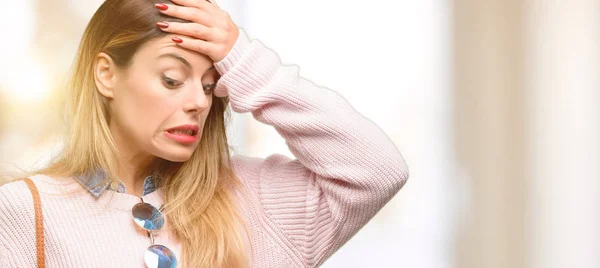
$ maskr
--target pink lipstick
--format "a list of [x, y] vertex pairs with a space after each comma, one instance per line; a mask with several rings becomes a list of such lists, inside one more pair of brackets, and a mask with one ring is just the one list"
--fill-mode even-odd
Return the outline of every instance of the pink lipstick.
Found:
[[165, 136], [178, 142], [185, 144], [191, 144], [197, 141], [199, 129], [199, 125], [193, 125], [189, 124], [187, 125], [183, 125], [176, 127], [168, 129], [164, 132]]

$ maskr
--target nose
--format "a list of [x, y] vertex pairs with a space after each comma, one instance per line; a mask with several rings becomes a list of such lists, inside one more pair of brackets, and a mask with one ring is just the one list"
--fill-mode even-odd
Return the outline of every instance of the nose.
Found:
[[184, 103], [184, 110], [187, 112], [195, 113], [193, 112], [199, 113], [205, 110], [210, 107], [211, 102], [210, 95], [206, 95], [203, 88], [201, 84], [193, 86], [195, 87], [190, 87]]

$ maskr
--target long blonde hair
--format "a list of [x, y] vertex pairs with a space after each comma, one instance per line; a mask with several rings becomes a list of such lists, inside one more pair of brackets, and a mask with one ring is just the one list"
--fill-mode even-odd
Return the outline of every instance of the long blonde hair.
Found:
[[[187, 267], [249, 267], [248, 255], [244, 243], [244, 234], [248, 235], [247, 226], [235, 206], [234, 190], [243, 190], [241, 182], [233, 172], [229, 163], [230, 155], [225, 126], [230, 114], [228, 108], [229, 97], [220, 98], [213, 97], [213, 101], [198, 148], [187, 162], [177, 163], [159, 159], [149, 171], [159, 176], [157, 186], [164, 191], [165, 204], [164, 213], [174, 232], [182, 244], [182, 258], [178, 261]], [[65, 114], [68, 125], [67, 138], [63, 152], [47, 167], [34, 173], [57, 177], [79, 176], [102, 168], [107, 175], [105, 179], [116, 178], [118, 167], [118, 150], [109, 128], [110, 115], [106, 100], [97, 90], [92, 72], [95, 56], [101, 52], [106, 52], [119, 67], [127, 67], [139, 47], [150, 40], [167, 35], [154, 25], [159, 21], [184, 21], [165, 16], [156, 11], [154, 5], [158, 0], [106, 0], [94, 14], [85, 30], [78, 50], [70, 83]]]

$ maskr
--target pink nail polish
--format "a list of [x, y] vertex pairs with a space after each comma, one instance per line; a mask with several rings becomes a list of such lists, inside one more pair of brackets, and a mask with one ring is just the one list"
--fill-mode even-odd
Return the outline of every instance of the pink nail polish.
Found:
[[172, 40], [177, 43], [182, 43], [183, 41], [183, 40], [177, 37], [173, 37]]
[[165, 29], [163, 28], [168, 28], [169, 24], [165, 22], [158, 22], [155, 24], [159, 27]]

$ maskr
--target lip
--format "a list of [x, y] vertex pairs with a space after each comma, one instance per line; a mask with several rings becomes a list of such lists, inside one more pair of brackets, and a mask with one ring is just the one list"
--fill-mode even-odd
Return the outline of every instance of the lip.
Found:
[[194, 135], [198, 135], [197, 134], [199, 130], [199, 126], [194, 124], [185, 124], [187, 125], [183, 125], [168, 129], [166, 131], [184, 130], [192, 130], [194, 131]]
[[[168, 129], [164, 131], [165, 136], [178, 142], [185, 144], [191, 144], [197, 141], [199, 129], [199, 125], [188, 124], [187, 125], [183, 125]], [[193, 131], [193, 135], [184, 134], [180, 133], [172, 133], [172, 132], [177, 130], [181, 130], [186, 131], [191, 130]]]

